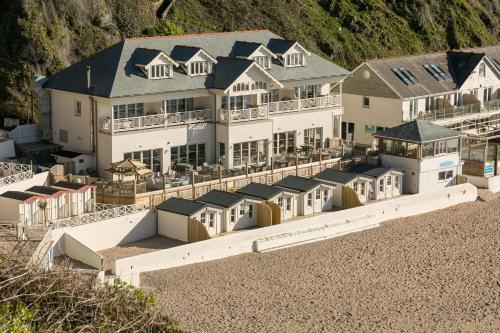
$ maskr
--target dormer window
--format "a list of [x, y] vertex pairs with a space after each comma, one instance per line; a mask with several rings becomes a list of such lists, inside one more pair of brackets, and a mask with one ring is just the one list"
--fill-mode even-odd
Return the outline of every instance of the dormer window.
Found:
[[157, 65], [151, 65], [150, 67], [149, 78], [151, 79], [155, 79], [170, 78], [171, 76], [171, 65], [164, 64], [161, 64]]
[[207, 61], [197, 61], [189, 64], [189, 75], [193, 76], [200, 75], [206, 75], [210, 73], [211, 71], [211, 65], [212, 64]]
[[295, 67], [304, 66], [304, 57], [302, 53], [292, 53], [286, 55], [286, 61], [285, 66], [288, 67]]
[[263, 68], [266, 69], [270, 69], [271, 67], [271, 58], [266, 56], [256, 56], [255, 58], [254, 56], [254, 61], [258, 64]]

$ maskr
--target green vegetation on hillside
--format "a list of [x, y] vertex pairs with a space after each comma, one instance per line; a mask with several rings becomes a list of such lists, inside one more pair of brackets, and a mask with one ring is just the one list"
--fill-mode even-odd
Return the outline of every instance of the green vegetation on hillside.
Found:
[[17, 115], [25, 118], [31, 109], [29, 94], [29, 82], [32, 74], [45, 75], [69, 65], [114, 43], [123, 37], [253, 29], [268, 29], [286, 38], [299, 40], [309, 49], [351, 70], [364, 59], [495, 44], [499, 42], [499, 28], [500, 6], [498, 2], [486, 0], [417, 0], [411, 1], [379, 0], [179, 0], [164, 20], [157, 20], [155, 13], [160, 0], [26, 0], [23, 5], [21, 1], [4, 1], [0, 3], [0, 9], [5, 17], [1, 20], [0, 51], [0, 115]]

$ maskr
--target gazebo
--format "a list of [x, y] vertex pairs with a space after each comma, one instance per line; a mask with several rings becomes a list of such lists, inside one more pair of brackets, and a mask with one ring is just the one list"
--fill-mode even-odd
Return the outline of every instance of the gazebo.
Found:
[[106, 170], [112, 174], [112, 180], [116, 174], [120, 178], [118, 179], [119, 185], [119, 190], [123, 190], [124, 185], [126, 176], [133, 176], [134, 190], [134, 194], [137, 190], [137, 185], [144, 183], [145, 176], [152, 174], [151, 170], [147, 168], [145, 164], [135, 160], [129, 159], [113, 163], [112, 163], [110, 168]]

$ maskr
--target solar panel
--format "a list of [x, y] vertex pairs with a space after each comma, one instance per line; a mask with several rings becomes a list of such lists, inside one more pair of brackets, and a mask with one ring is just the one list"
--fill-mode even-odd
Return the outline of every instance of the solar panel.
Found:
[[393, 68], [392, 70], [395, 74], [399, 78], [408, 86], [413, 85], [413, 83], [401, 72], [399, 68]]
[[434, 64], [423, 64], [424, 68], [432, 75], [433, 75], [435, 79], [439, 81], [448, 79], [447, 75], [444, 73], [440, 67]]
[[399, 70], [414, 84], [418, 83], [418, 80], [416, 78], [410, 71], [403, 67], [399, 68]]
[[494, 58], [490, 58], [494, 64], [497, 69], [500, 70], [500, 63]]

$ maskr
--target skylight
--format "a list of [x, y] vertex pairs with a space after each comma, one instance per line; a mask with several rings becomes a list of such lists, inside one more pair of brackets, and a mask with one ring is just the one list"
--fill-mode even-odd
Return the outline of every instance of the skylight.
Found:
[[498, 59], [492, 58], [490, 58], [497, 69], [500, 70], [500, 63], [496, 60]]
[[418, 81], [414, 75], [407, 69], [403, 67], [398, 67], [400, 68], [393, 68], [392, 70], [395, 74], [399, 78], [407, 85], [410, 86], [418, 83]]
[[433, 75], [435, 79], [439, 81], [446, 80], [448, 79], [447, 75], [444, 73], [440, 67], [434, 64], [423, 64], [424, 68], [432, 75]]

